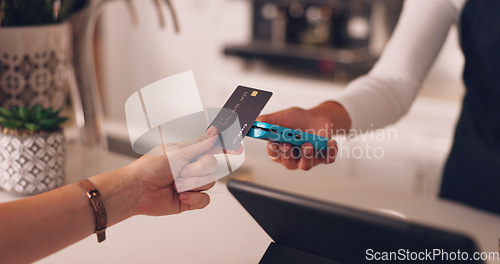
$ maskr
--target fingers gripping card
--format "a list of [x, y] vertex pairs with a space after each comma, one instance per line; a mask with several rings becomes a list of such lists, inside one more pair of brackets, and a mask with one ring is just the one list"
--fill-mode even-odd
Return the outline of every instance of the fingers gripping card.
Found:
[[221, 135], [220, 140], [218, 143], [224, 149], [235, 151], [239, 146], [245, 136], [251, 128], [253, 123], [260, 114], [262, 110], [272, 96], [272, 92], [257, 89], [243, 86], [238, 86], [231, 96], [226, 102], [221, 110], [213, 120], [211, 124], [216, 127]]

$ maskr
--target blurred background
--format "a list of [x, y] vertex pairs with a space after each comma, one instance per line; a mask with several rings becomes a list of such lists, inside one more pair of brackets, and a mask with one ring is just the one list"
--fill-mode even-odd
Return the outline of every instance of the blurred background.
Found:
[[[294, 106], [310, 108], [342, 92], [348, 81], [368, 71], [376, 61], [392, 32], [404, 0], [273, 0], [269, 1], [251, 0], [171, 0], [176, 13], [180, 31], [175, 33], [173, 16], [163, 7], [159, 9], [149, 2], [132, 0], [133, 11], [122, 1], [108, 3], [97, 22], [94, 41], [97, 77], [104, 113], [104, 127], [108, 137], [110, 150], [132, 155], [126, 127], [124, 105], [127, 98], [142, 87], [159, 79], [188, 70], [193, 70], [204, 107], [221, 107], [238, 84], [271, 91], [275, 94], [262, 112], [268, 113]], [[397, 123], [387, 128], [398, 133], [388, 140], [378, 140], [372, 137], [356, 140], [338, 140], [351, 149], [368, 146], [383, 148], [383, 158], [363, 158], [341, 157], [332, 165], [318, 166], [307, 172], [289, 171], [268, 159], [265, 149], [265, 142], [249, 138], [245, 139], [247, 157], [243, 166], [232, 175], [275, 186], [284, 185], [283, 177], [289, 180], [305, 178], [327, 185], [335, 184], [335, 180], [354, 181], [396, 192], [428, 197], [437, 197], [443, 164], [451, 145], [453, 131], [464, 90], [461, 78], [463, 58], [459, 48], [457, 29], [453, 27], [439, 56], [409, 113]], [[157, 12], [164, 12], [164, 27], [160, 27], [161, 21]]]

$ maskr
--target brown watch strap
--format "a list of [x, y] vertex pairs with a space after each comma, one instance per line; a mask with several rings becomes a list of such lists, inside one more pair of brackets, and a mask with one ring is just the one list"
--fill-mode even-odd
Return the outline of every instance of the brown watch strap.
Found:
[[107, 224], [107, 216], [106, 211], [99, 192], [96, 187], [92, 183], [92, 182], [86, 179], [79, 182], [79, 185], [84, 189], [86, 193], [89, 198], [89, 203], [94, 210], [95, 218], [95, 231], [99, 243], [105, 240], [106, 238], [105, 232]]

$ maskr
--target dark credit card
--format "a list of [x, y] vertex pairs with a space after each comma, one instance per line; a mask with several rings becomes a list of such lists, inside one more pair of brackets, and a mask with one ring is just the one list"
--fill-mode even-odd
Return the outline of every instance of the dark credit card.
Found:
[[270, 92], [243, 86], [238, 86], [219, 112], [210, 125], [218, 128], [219, 136], [218, 142], [216, 144], [224, 149], [235, 151], [238, 147], [245, 136], [251, 128], [253, 123], [260, 114], [262, 110], [272, 96], [272, 92]]

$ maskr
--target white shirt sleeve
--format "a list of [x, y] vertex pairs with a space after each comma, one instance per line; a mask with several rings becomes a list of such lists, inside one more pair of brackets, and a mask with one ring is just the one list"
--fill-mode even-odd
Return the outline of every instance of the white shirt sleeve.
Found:
[[407, 112], [416, 96], [423, 80], [439, 52], [445, 40], [451, 25], [458, 21], [462, 9], [466, 0], [434, 0], [430, 1], [416, 0], [406, 0], [397, 26], [380, 59], [369, 73], [351, 82], [335, 101], [341, 104], [347, 111], [351, 119], [351, 128], [364, 131], [371, 128], [379, 128], [392, 123], [396, 121]]

